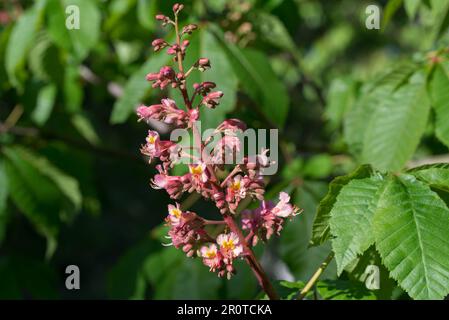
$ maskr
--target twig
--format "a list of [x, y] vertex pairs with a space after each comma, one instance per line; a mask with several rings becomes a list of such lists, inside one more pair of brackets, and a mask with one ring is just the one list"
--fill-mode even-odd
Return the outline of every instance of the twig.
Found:
[[298, 300], [302, 300], [307, 295], [310, 290], [314, 286], [316, 282], [327, 267], [333, 258], [335, 253], [331, 252], [316, 271], [307, 283], [306, 285], [301, 291], [297, 298]]

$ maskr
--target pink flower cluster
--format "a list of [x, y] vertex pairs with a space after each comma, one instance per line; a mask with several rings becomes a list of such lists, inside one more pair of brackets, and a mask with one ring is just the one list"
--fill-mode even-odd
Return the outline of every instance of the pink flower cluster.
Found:
[[[210, 270], [228, 278], [235, 273], [233, 262], [238, 258], [249, 259], [257, 272], [261, 272], [251, 249], [260, 240], [267, 241], [273, 233], [279, 234], [285, 219], [298, 215], [299, 210], [291, 204], [289, 196], [285, 193], [280, 193], [280, 200], [276, 205], [264, 201], [265, 183], [261, 170], [269, 165], [268, 150], [264, 150], [258, 155], [247, 156], [237, 165], [230, 165], [223, 160], [241, 150], [238, 134], [246, 129], [246, 124], [237, 119], [229, 119], [222, 122], [214, 131], [221, 137], [213, 147], [210, 154], [202, 152], [212, 141], [197, 141], [194, 148], [200, 156], [190, 153], [172, 141], [162, 140], [158, 132], [149, 129], [145, 143], [141, 148], [141, 153], [151, 160], [158, 159], [161, 163], [156, 166], [158, 172], [150, 182], [154, 189], [164, 189], [172, 199], [179, 199], [185, 193], [197, 192], [205, 199], [212, 201], [218, 209], [223, 220], [212, 221], [205, 219], [193, 212], [182, 210], [179, 203], [168, 206], [168, 214], [165, 220], [169, 228], [168, 235], [174, 247], [182, 249], [188, 257], [199, 256]], [[200, 135], [195, 123], [200, 118], [200, 109], [217, 107], [224, 94], [220, 91], [214, 91], [216, 84], [209, 81], [194, 83], [191, 98], [187, 89], [187, 80], [190, 74], [195, 71], [204, 72], [212, 67], [208, 58], [200, 58], [185, 73], [183, 63], [190, 42], [183, 38], [196, 30], [198, 26], [191, 24], [178, 29], [178, 15], [183, 8], [182, 4], [175, 4], [173, 8], [175, 20], [161, 14], [155, 17], [165, 25], [174, 25], [176, 32], [176, 43], [171, 44], [163, 39], [157, 39], [152, 42], [155, 52], [167, 48], [167, 54], [172, 56], [178, 71], [167, 65], [155, 73], [150, 73], [145, 77], [156, 88], [164, 89], [170, 87], [180, 91], [184, 101], [181, 109], [174, 100], [166, 98], [159, 104], [147, 106], [142, 105], [136, 110], [140, 121], [157, 120], [170, 125], [174, 128], [187, 128], [196, 136]], [[188, 172], [180, 176], [170, 174], [170, 169], [183, 157], [189, 158]], [[241, 203], [245, 199], [260, 201], [261, 205], [259, 209], [242, 211], [240, 224], [237, 219]], [[223, 171], [227, 173], [223, 178]]]

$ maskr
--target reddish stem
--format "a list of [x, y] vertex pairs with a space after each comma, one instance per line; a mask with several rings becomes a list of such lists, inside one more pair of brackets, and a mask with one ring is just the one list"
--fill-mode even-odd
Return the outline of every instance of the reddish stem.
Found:
[[[271, 300], [278, 300], [279, 298], [263, 268], [258, 261], [252, 250], [248, 244], [241, 230], [230, 214], [223, 214], [224, 219], [223, 223], [227, 224], [231, 231], [235, 233], [239, 237], [239, 241], [243, 247], [245, 259], [255, 275], [259, 284]], [[178, 66], [179, 70], [184, 76], [179, 87], [180, 90], [187, 108], [190, 109], [192, 108], [193, 99], [190, 101], [186, 86], [186, 79], [183, 67], [182, 59], [182, 55], [179, 51], [177, 54]], [[194, 139], [200, 152], [201, 158], [203, 157], [203, 152], [204, 146], [202, 142], [200, 133], [197, 127], [193, 124], [192, 128], [194, 136]], [[217, 178], [213, 169], [210, 165], [206, 165], [211, 175], [211, 179], [222, 192], [223, 187], [220, 184], [218, 178]], [[178, 24], [178, 18], [175, 14], [175, 22], [176, 42], [180, 47], [180, 38]], [[223, 224], [220, 222], [207, 223], [210, 224]], [[235, 174], [237, 169], [236, 168], [230, 173]], [[226, 180], [233, 175], [230, 174]]]
[[246, 262], [248, 263], [256, 277], [259, 283], [259, 284], [266, 293], [271, 300], [278, 300], [279, 298], [272, 285], [269, 279], [264, 270], [258, 261], [250, 247], [249, 247], [243, 234], [237, 224], [234, 220], [231, 215], [225, 214], [224, 219], [231, 230], [233, 232], [237, 234], [239, 238], [239, 241], [242, 245], [244, 249], [245, 257]]

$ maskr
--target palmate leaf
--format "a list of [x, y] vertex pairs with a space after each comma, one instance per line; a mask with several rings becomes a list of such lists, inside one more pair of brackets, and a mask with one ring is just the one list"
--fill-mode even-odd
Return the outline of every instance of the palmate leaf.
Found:
[[382, 192], [385, 182], [383, 177], [377, 176], [363, 179], [355, 179], [349, 182], [341, 191], [337, 197], [337, 200], [330, 213], [330, 229], [333, 236], [332, 245], [336, 260], [338, 273], [341, 274], [344, 268], [354, 260], [374, 243], [374, 236], [372, 232], [372, 219], [376, 211], [378, 200]]
[[409, 82], [401, 87], [388, 97], [381, 101], [375, 110], [365, 132], [362, 154], [362, 162], [371, 164], [381, 170], [400, 170], [413, 154], [418, 145], [427, 123], [427, 120], [430, 109], [430, 105], [422, 78], [420, 74], [415, 74], [416, 77], [412, 77]]
[[443, 299], [449, 292], [449, 240], [446, 235], [449, 228], [449, 209], [441, 199], [428, 186], [409, 175], [401, 175], [390, 179], [379, 202], [379, 209], [373, 219], [373, 227], [377, 250], [378, 250], [386, 267], [390, 270], [390, 274], [413, 299]]
[[338, 177], [331, 182], [329, 186], [329, 190], [326, 196], [321, 201], [318, 207], [312, 229], [312, 237], [309, 245], [314, 246], [322, 244], [329, 239], [330, 233], [329, 234], [330, 229], [329, 225], [330, 213], [336, 201], [336, 199], [342, 188], [354, 179], [360, 179], [369, 177], [372, 175], [373, 171], [371, 167], [367, 165], [361, 166], [353, 172], [347, 175]]
[[433, 164], [425, 165], [408, 170], [407, 173], [411, 174], [420, 180], [426, 183], [433, 188], [439, 189], [446, 192], [449, 192], [449, 163], [440, 163], [438, 164]]
[[429, 83], [429, 92], [431, 99], [432, 106], [435, 111], [435, 130], [437, 138], [442, 142], [449, 148], [449, 73], [445, 71], [449, 69], [449, 67], [446, 67], [443, 65], [438, 64], [433, 71]]

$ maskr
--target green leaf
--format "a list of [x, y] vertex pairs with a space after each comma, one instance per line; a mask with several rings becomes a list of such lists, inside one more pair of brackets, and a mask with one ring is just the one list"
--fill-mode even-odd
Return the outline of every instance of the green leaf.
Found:
[[375, 110], [369, 123], [366, 128], [362, 153], [362, 162], [371, 164], [375, 167], [381, 170], [400, 170], [411, 157], [416, 149], [424, 132], [427, 122], [430, 106], [425, 87], [420, 79], [411, 78], [409, 83], [401, 87], [389, 96], [382, 100]]
[[138, 106], [147, 91], [151, 89], [151, 85], [146, 81], [145, 76], [150, 72], [156, 72], [171, 59], [171, 58], [163, 53], [161, 53], [149, 58], [142, 67], [137, 70], [129, 79], [124, 88], [123, 94], [115, 103], [111, 114], [110, 121], [113, 124], [117, 124], [122, 123], [128, 119], [128, 118]]
[[354, 179], [361, 179], [369, 177], [374, 173], [371, 167], [367, 165], [362, 165], [353, 172], [347, 175], [335, 178], [329, 185], [329, 190], [326, 196], [321, 201], [317, 209], [315, 218], [312, 229], [312, 237], [310, 241], [310, 245], [313, 246], [321, 245], [329, 239], [329, 225], [330, 213], [336, 201], [336, 199], [342, 188]]
[[[378, 280], [378, 289], [371, 289], [378, 299], [383, 300], [392, 299], [394, 300], [397, 293], [403, 291], [398, 286], [395, 280], [390, 277], [388, 269], [382, 264], [381, 258], [374, 245], [373, 245], [365, 251], [361, 256], [358, 256], [356, 260], [345, 268], [345, 270], [348, 276], [349, 280], [364, 283], [365, 287], [368, 281]], [[377, 268], [378, 272], [377, 274], [372, 274], [373, 267]]]
[[257, 34], [259, 35], [266, 41], [272, 45], [283, 49], [291, 51], [295, 51], [296, 47], [290, 35], [285, 27], [283, 23], [279, 18], [274, 15], [267, 13], [263, 11], [258, 11], [254, 13], [254, 17], [253, 22], [258, 30], [257, 29]]
[[144, 27], [149, 30], [152, 30], [155, 26], [155, 20], [154, 18], [157, 12], [156, 13], [158, 1], [156, 0], [138, 0], [137, 5], [137, 15], [139, 23]]
[[79, 8], [80, 20], [80, 29], [69, 29], [68, 31], [74, 52], [73, 52], [78, 61], [82, 60], [88, 55], [90, 51], [97, 43], [100, 37], [100, 31], [101, 15], [98, 7], [97, 2], [89, 0], [64, 0], [63, 3], [64, 9], [68, 6], [76, 6]]
[[334, 78], [331, 83], [328, 94], [326, 99], [327, 103], [325, 112], [325, 116], [327, 120], [329, 120], [333, 128], [339, 127], [346, 114], [351, 108], [354, 101], [356, 89], [355, 83], [352, 79], [344, 78]]
[[359, 158], [363, 149], [364, 139], [367, 129], [367, 125], [371, 120], [375, 111], [382, 102], [388, 99], [397, 88], [404, 84], [416, 69], [416, 64], [405, 62], [407, 63], [401, 63], [397, 66], [392, 68], [381, 74], [372, 82], [368, 83], [362, 88], [359, 99], [355, 103], [353, 107], [348, 112], [344, 121], [344, 137], [351, 153]]
[[143, 271], [144, 264], [146, 260], [154, 250], [158, 248], [161, 244], [151, 239], [146, 239], [133, 247], [125, 253], [108, 273], [107, 278], [107, 290], [108, 296], [112, 299], [144, 299], [145, 297], [146, 282]]
[[408, 170], [407, 173], [414, 175], [418, 179], [422, 181], [432, 187], [449, 193], [449, 163], [440, 163], [438, 164], [433, 164], [425, 165]]
[[37, 98], [37, 102], [36, 106], [31, 115], [31, 118], [40, 126], [44, 125], [50, 116], [54, 106], [57, 92], [57, 88], [55, 84], [49, 84], [44, 87], [40, 90]]
[[377, 300], [374, 292], [366, 288], [364, 284], [358, 282], [343, 280], [329, 280], [325, 281], [319, 281], [316, 286], [318, 292], [321, 297], [326, 300]]
[[33, 224], [39, 233], [47, 238], [47, 257], [51, 256], [55, 247], [55, 243], [59, 227], [59, 216], [62, 205], [61, 200], [61, 195], [55, 185], [28, 162], [21, 158], [20, 154], [14, 149], [9, 148], [2, 150], [6, 156], [5, 169], [8, 179], [11, 198], [14, 203]]
[[345, 267], [353, 261], [374, 243], [374, 236], [372, 230], [372, 219], [377, 207], [377, 203], [382, 192], [382, 187], [384, 183], [383, 179], [378, 177], [373, 177], [369, 178], [351, 180], [347, 185], [342, 188], [330, 213], [330, 229], [333, 236], [332, 245], [335, 257], [337, 263], [338, 273], [341, 274]]
[[46, 263], [26, 257], [18, 256], [7, 256], [3, 255], [0, 259], [0, 278], [2, 282], [2, 286], [0, 286], [0, 299], [57, 299], [59, 295], [58, 290], [61, 281], [53, 267]]
[[222, 45], [225, 50], [243, 89], [258, 105], [262, 114], [276, 125], [282, 128], [287, 117], [289, 104], [289, 98], [287, 90], [283, 83], [277, 77], [270, 65], [270, 61], [264, 53], [251, 49], [241, 49], [229, 42], [225, 40], [223, 33], [217, 26], [211, 24], [210, 28]]
[[211, 81], [216, 83], [217, 89], [224, 93], [219, 106], [214, 109], [205, 109], [201, 112], [202, 130], [214, 128], [220, 124], [225, 118], [227, 113], [233, 110], [235, 106], [238, 80], [232, 68], [222, 47], [212, 33], [205, 28], [201, 28], [193, 34], [190, 40], [188, 55], [186, 61], [186, 65], [193, 65], [199, 57], [206, 57], [210, 60], [212, 68], [204, 72], [194, 71], [188, 79], [188, 83], [190, 87], [196, 82]]
[[431, 100], [432, 106], [435, 111], [435, 129], [436, 135], [440, 141], [444, 143], [449, 148], [449, 74], [445, 71], [443, 66], [438, 64], [435, 67], [429, 81], [429, 93]]
[[19, 72], [23, 69], [27, 54], [32, 45], [39, 27], [42, 19], [43, 9], [45, 5], [45, 0], [36, 1], [36, 4], [25, 12], [18, 20], [11, 33], [6, 50], [5, 57], [5, 67], [11, 84], [20, 90], [22, 89], [21, 82], [19, 75]]
[[303, 175], [310, 178], [315, 179], [324, 178], [329, 176], [332, 170], [333, 166], [331, 157], [327, 154], [320, 154], [312, 157], [308, 160], [304, 166], [303, 171]]
[[51, 82], [58, 83], [62, 82], [65, 66], [61, 60], [61, 56], [58, 48], [53, 45], [52, 44], [48, 36], [44, 33], [39, 35], [34, 44], [28, 56], [28, 63], [34, 77], [45, 82]]
[[95, 130], [95, 129], [90, 121], [87, 117], [82, 114], [76, 114], [72, 116], [71, 121], [73, 125], [77, 130], [90, 144], [94, 145], [98, 145], [100, 141], [100, 139]]
[[421, 4], [421, 0], [404, 0], [404, 7], [407, 14], [410, 20], [414, 20], [415, 17]]
[[[312, 228], [314, 217], [319, 201], [325, 194], [327, 190], [327, 184], [320, 182], [305, 181], [300, 188], [299, 186], [292, 197], [295, 204], [301, 207], [304, 211], [302, 214], [286, 224], [279, 241], [279, 252], [280, 256], [296, 279], [307, 279], [314, 273], [317, 268], [330, 252], [331, 248], [330, 244], [328, 243], [318, 247], [308, 247], [309, 241], [312, 234]], [[331, 262], [322, 275], [322, 279], [331, 278], [336, 278], [336, 267], [334, 262]]]
[[383, 15], [382, 23], [383, 29], [385, 29], [396, 12], [401, 6], [403, 0], [389, 0], [384, 10]]
[[221, 281], [216, 275], [210, 272], [207, 267], [203, 265], [200, 259], [187, 259], [182, 251], [171, 247], [150, 256], [145, 262], [144, 271], [151, 284], [153, 285], [155, 291], [153, 299], [218, 299], [218, 291]]
[[79, 188], [77, 180], [72, 177], [67, 175], [58, 168], [51, 163], [45, 158], [37, 155], [24, 148], [20, 147], [16, 147], [14, 150], [20, 158], [28, 162], [37, 170], [43, 175], [49, 178], [59, 189], [72, 203], [76, 211], [81, 207], [82, 197]]
[[66, 66], [64, 74], [64, 82], [63, 84], [65, 109], [70, 113], [75, 113], [81, 110], [84, 93], [83, 90], [79, 75], [78, 66], [76, 65], [74, 66]]
[[432, 11], [433, 18], [432, 25], [432, 29], [430, 34], [427, 40], [429, 47], [445, 32], [446, 32], [449, 25], [449, 1], [434, 0], [430, 0], [430, 3]]
[[449, 292], [449, 241], [446, 236], [449, 229], [449, 210], [445, 203], [428, 186], [409, 175], [402, 175], [398, 177], [392, 176], [379, 203], [379, 209], [373, 219], [373, 228], [376, 241], [376, 247], [379, 252], [386, 267], [390, 270], [390, 274], [413, 299], [443, 299]]

